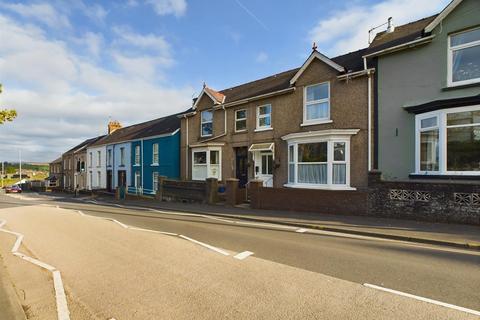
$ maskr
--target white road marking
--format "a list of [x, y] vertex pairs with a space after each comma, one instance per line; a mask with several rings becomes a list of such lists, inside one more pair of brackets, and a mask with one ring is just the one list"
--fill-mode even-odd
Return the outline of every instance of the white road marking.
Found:
[[86, 216], [85, 215], [82, 211], [78, 210], [77, 212], [82, 216]]
[[61, 276], [60, 271], [56, 270], [57, 271], [53, 271], [53, 277], [56, 297], [57, 309], [57, 315], [59, 320], [68, 320], [70, 319], [68, 306], [67, 304], [66, 295], [64, 289], [63, 282]]
[[234, 258], [239, 260], [243, 260], [249, 256], [254, 254], [254, 253], [249, 251], [246, 251], [242, 252], [234, 256]]
[[383, 291], [398, 295], [407, 297], [421, 301], [453, 309], [475, 315], [480, 316], [480, 311], [478, 311], [458, 306], [431, 299], [399, 291], [382, 287], [366, 283], [364, 283], [364, 286]]
[[300, 233], [304, 233], [308, 231], [308, 230], [304, 228], [300, 228], [298, 229], [294, 232]]
[[205, 247], [209, 249], [217, 252], [226, 256], [227, 256], [231, 255], [229, 253], [225, 251], [215, 247], [202, 242], [196, 240], [183, 235], [180, 235], [178, 236], [184, 239], [200, 245]]
[[6, 224], [6, 220], [0, 220], [0, 231], [17, 236], [16, 237], [16, 241], [12, 249], [12, 253], [16, 256], [31, 263], [48, 270], [52, 272], [53, 277], [56, 300], [57, 314], [58, 320], [70, 320], [70, 314], [62, 281], [60, 272], [54, 267], [46, 263], [28, 256], [17, 251], [18, 250], [25, 235], [19, 233], [3, 229], [2, 227]]
[[115, 223], [116, 223], [126, 229], [127, 229], [130, 227], [122, 223], [115, 219], [107, 218], [105, 219], [108, 220], [109, 220]]
[[169, 235], [173, 236], [177, 236], [178, 234], [167, 232], [159, 231], [148, 229], [133, 227], [129, 227], [129, 229], [140, 231], [155, 233]]

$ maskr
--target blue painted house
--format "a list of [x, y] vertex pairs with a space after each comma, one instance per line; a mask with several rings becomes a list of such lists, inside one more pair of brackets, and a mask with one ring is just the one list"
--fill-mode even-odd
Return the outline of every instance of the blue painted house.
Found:
[[180, 179], [180, 119], [175, 115], [168, 116], [137, 125], [142, 127], [131, 139], [130, 146], [131, 153], [129, 161], [131, 164], [128, 188], [128, 193], [152, 195], [156, 193], [158, 178], [160, 176], [165, 176], [171, 179]]

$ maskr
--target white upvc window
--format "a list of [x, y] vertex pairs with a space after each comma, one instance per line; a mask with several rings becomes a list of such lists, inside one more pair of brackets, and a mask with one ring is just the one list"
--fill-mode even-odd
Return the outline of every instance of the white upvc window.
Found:
[[92, 171], [89, 171], [89, 177], [90, 183], [90, 187], [93, 188], [94, 186], [93, 180], [93, 176]]
[[93, 164], [93, 156], [92, 152], [89, 152], [89, 167], [91, 168]]
[[288, 149], [288, 180], [287, 187], [317, 188], [326, 189], [352, 189], [350, 186], [350, 140], [347, 138], [333, 137], [335, 138], [325, 138], [307, 141], [289, 142]]
[[159, 164], [159, 147], [158, 143], [154, 143], [152, 146], [152, 164], [157, 165]]
[[135, 154], [134, 165], [140, 165], [140, 146], [138, 145], [136, 146], [135, 147]]
[[124, 147], [120, 147], [120, 166], [125, 166], [125, 149]]
[[445, 109], [427, 113], [416, 116], [416, 168], [415, 173], [419, 174], [448, 175], [480, 175], [480, 106], [472, 106], [449, 109]]
[[97, 186], [100, 187], [101, 181], [101, 171], [98, 171], [97, 174]]
[[109, 149], [107, 151], [107, 160], [108, 166], [111, 166], [112, 164], [112, 151], [113, 150]]
[[240, 132], [247, 131], [247, 111], [246, 109], [242, 109], [240, 110], [236, 110], [235, 113], [235, 132]]
[[208, 178], [216, 178], [221, 181], [221, 148], [214, 148], [210, 147], [208, 148], [196, 149], [192, 150], [192, 180], [204, 180]]
[[134, 185], [136, 189], [141, 188], [142, 184], [141, 186], [141, 175], [140, 171], [135, 171], [135, 176]]
[[448, 85], [453, 86], [469, 84], [480, 82], [480, 27], [477, 28], [449, 35], [448, 44]]
[[155, 193], [158, 189], [158, 181], [159, 173], [157, 172], [153, 172], [152, 177], [152, 188]]
[[202, 111], [201, 114], [201, 137], [205, 137], [212, 136], [213, 132], [213, 113], [214, 112], [206, 110], [208, 111]]
[[97, 167], [100, 167], [101, 165], [101, 151], [97, 151]]
[[268, 130], [272, 128], [271, 123], [272, 108], [271, 104], [267, 104], [267, 105], [258, 106], [257, 108], [257, 112], [256, 131]]
[[331, 122], [330, 119], [330, 82], [323, 82], [325, 83], [316, 84], [304, 87], [304, 96], [303, 119], [303, 125], [309, 125], [325, 123]]

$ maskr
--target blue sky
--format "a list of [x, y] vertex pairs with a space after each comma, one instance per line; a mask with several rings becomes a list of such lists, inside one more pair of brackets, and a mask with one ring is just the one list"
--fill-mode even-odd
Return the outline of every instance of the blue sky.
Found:
[[20, 116], [15, 122], [0, 126], [0, 160], [14, 160], [20, 148], [25, 159], [32, 161], [50, 161], [82, 140], [105, 133], [108, 118], [116, 119], [126, 125], [177, 112], [189, 107], [192, 97], [199, 93], [203, 81], [213, 88], [221, 89], [300, 66], [311, 51], [312, 42], [316, 40], [320, 51], [331, 57], [359, 49], [368, 45], [367, 29], [385, 22], [389, 16], [393, 16], [395, 24], [401, 24], [437, 13], [447, 4], [447, 0], [418, 1], [414, 0], [369, 0], [325, 1], [311, 0], [288, 1], [262, 0], [122, 0], [112, 1], [62, 0], [44, 1], [13, 1], [3, 0], [0, 4], [0, 80], [4, 87], [4, 93], [0, 97], [0, 106], [16, 107]]

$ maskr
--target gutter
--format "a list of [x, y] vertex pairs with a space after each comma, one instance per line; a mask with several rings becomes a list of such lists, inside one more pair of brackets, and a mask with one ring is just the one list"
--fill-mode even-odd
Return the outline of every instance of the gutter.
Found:
[[[366, 69], [360, 71], [354, 72], [349, 73], [338, 76], [337, 77], [338, 80], [346, 80], [355, 78], [360, 77], [365, 75], [369, 75], [375, 71], [376, 70], [372, 68], [368, 69], [364, 68]], [[365, 59], [364, 60], [365, 62]]]
[[391, 47], [378, 51], [362, 56], [364, 59], [382, 55], [402, 50], [410, 48], [430, 42], [434, 39], [435, 35], [431, 35], [426, 37], [415, 40], [399, 45]]

